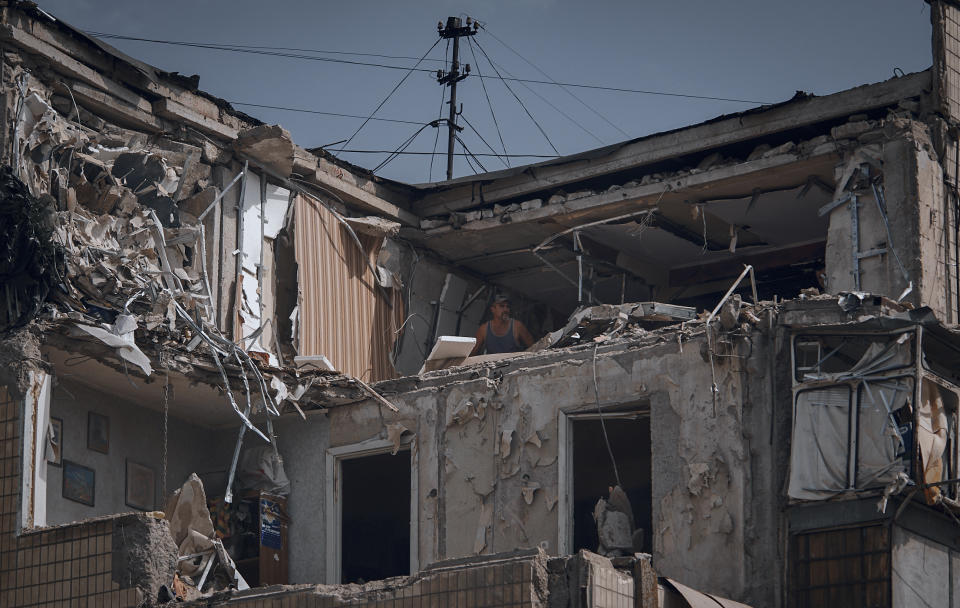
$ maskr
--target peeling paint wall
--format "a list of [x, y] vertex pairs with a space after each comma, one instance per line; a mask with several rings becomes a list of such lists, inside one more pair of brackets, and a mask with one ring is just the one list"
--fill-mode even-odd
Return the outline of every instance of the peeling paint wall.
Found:
[[[420, 562], [540, 546], [554, 555], [558, 550], [560, 481], [558, 413], [595, 412], [593, 344], [557, 351], [463, 372], [444, 372], [377, 385], [401, 411], [393, 413], [371, 401], [335, 408], [306, 422], [286, 418], [278, 428], [291, 482], [291, 582], [316, 582], [323, 568], [316, 559], [323, 539], [322, 484], [326, 482], [320, 464], [326, 450], [375, 438], [387, 439], [389, 426], [399, 423], [415, 434], [418, 459]], [[710, 365], [702, 325], [691, 331], [670, 330], [640, 345], [627, 341], [597, 346], [596, 376], [602, 404], [649, 403], [653, 443], [652, 490], [654, 562], [659, 573], [695, 587], [730, 597], [773, 598], [769, 556], [775, 554], [775, 517], [752, 522], [751, 491], [770, 491], [769, 481], [751, 485], [751, 470], [770, 470], [772, 448], [766, 440], [751, 443], [747, 424], [762, 418], [753, 412], [770, 408], [770, 385], [760, 372], [751, 384], [747, 374], [767, 369], [771, 336], [750, 328], [752, 349], [744, 338], [730, 338], [717, 327], [716, 352], [745, 358], [715, 356], [718, 393], [714, 406]], [[747, 547], [747, 528], [753, 543], [765, 544], [769, 551]]]

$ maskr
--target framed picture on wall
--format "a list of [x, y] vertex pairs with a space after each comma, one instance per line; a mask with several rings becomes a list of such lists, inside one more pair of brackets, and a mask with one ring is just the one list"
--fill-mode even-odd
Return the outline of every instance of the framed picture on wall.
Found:
[[109, 452], [109, 442], [110, 437], [109, 428], [109, 417], [90, 411], [88, 414], [88, 422], [87, 445], [88, 449], [106, 454]]
[[54, 466], [61, 466], [62, 462], [63, 444], [62, 419], [51, 417], [48, 431], [47, 442], [47, 463]]
[[126, 464], [126, 478], [125, 501], [126, 505], [138, 509], [147, 511], [155, 509], [155, 492], [156, 482], [154, 469], [127, 459]]
[[94, 507], [95, 489], [95, 473], [93, 469], [78, 464], [65, 459], [63, 463], [62, 486], [62, 496], [66, 499]]

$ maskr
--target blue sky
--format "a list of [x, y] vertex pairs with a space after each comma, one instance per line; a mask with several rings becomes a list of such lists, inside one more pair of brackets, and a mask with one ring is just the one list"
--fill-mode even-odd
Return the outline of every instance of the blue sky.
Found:
[[[505, 75], [541, 80], [545, 78], [500, 42], [497, 37], [556, 81], [768, 102], [784, 101], [798, 89], [821, 95], [892, 77], [896, 67], [907, 73], [927, 69], [931, 63], [929, 9], [922, 0], [772, 1], [701, 2], [522, 0], [487, 0], [483, 2], [358, 0], [343, 2], [216, 0], [40, 0], [43, 9], [81, 29], [136, 37], [217, 44], [236, 44], [419, 57], [437, 40], [436, 24], [450, 15], [472, 15], [486, 26], [474, 39]], [[368, 116], [406, 73], [399, 70], [128, 41], [109, 41], [124, 52], [166, 70], [200, 75], [200, 88], [226, 100]], [[509, 83], [561, 154], [571, 154], [634, 137], [670, 129], [749, 108], [756, 104], [569, 88], [589, 108], [556, 85]], [[551, 146], [502, 82], [489, 78], [485, 83], [508, 154], [555, 154]], [[239, 110], [289, 129], [300, 146], [313, 147], [350, 138], [362, 120], [236, 105]], [[376, 116], [426, 123], [439, 117], [442, 90], [432, 75], [415, 71]], [[471, 76], [457, 88], [465, 117], [493, 149], [503, 152], [479, 78]], [[418, 129], [418, 125], [370, 121], [349, 145], [356, 150], [394, 150]], [[383, 176], [414, 183], [444, 179], [445, 158], [437, 156], [430, 180], [428, 156], [401, 156], [378, 171]], [[436, 129], [427, 126], [409, 146], [408, 151], [433, 151]], [[345, 160], [374, 169], [387, 155], [342, 153]], [[327, 54], [323, 56], [410, 67], [416, 61]], [[469, 126], [462, 135], [472, 153], [492, 153]], [[476, 46], [476, 62], [467, 45], [460, 58], [495, 76]], [[489, 155], [478, 159], [488, 171], [503, 168], [502, 160]], [[455, 177], [474, 172], [463, 158], [457, 158]], [[427, 58], [442, 61], [445, 45], [440, 43]], [[445, 151], [445, 132], [440, 134], [437, 151]], [[421, 67], [439, 68], [439, 61], [426, 61]]]

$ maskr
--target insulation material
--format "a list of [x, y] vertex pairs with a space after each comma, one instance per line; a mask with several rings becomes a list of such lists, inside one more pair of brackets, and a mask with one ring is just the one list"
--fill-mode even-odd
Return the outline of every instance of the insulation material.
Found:
[[909, 334], [904, 333], [895, 341], [872, 343], [857, 363], [847, 372], [806, 377], [816, 380], [828, 379], [851, 383], [801, 391], [796, 396], [788, 494], [792, 499], [819, 500], [830, 498], [843, 491], [883, 486], [896, 481], [904, 466], [898, 454], [903, 452], [904, 446], [894, 413], [905, 406], [912, 391], [911, 380], [876, 376], [880, 373], [906, 366], [910, 361]]
[[243, 229], [239, 254], [241, 258], [241, 300], [238, 312], [242, 323], [241, 337], [246, 339], [243, 345], [246, 350], [268, 354], [272, 364], [276, 364], [271, 348], [273, 344], [272, 333], [265, 333], [264, 326], [273, 316], [272, 271], [272, 242], [282, 228], [289, 204], [290, 190], [269, 184], [264, 187], [259, 176], [248, 171], [245, 176], [243, 207]]
[[396, 373], [389, 358], [396, 332], [403, 320], [403, 307], [399, 290], [386, 290], [392, 300], [390, 308], [370, 268], [377, 260], [382, 238], [361, 234], [357, 235], [364, 251], [360, 250], [350, 234], [340, 223], [333, 213], [314, 200], [298, 195], [295, 204], [295, 242], [298, 267], [299, 355], [325, 355], [339, 371], [360, 378], [376, 381], [395, 377]]
[[865, 488], [888, 484], [897, 480], [899, 474], [905, 471], [904, 462], [897, 456], [906, 448], [895, 424], [891, 419], [891, 414], [904, 406], [913, 391], [913, 382], [905, 379], [897, 379], [878, 382], [865, 382], [861, 390], [857, 425], [858, 431], [857, 450], [856, 484], [857, 488]]
[[790, 467], [789, 496], [796, 499], [817, 500], [829, 498], [847, 488], [848, 429], [851, 393], [849, 387], [844, 385], [799, 392], [796, 399]]
[[[923, 379], [921, 386], [921, 397], [917, 413], [917, 441], [919, 449], [924, 483], [935, 483], [943, 480], [945, 464], [943, 458], [948, 436], [948, 420], [940, 387], [929, 379]], [[931, 487], [923, 490], [928, 504], [935, 504], [940, 494], [939, 487]]]

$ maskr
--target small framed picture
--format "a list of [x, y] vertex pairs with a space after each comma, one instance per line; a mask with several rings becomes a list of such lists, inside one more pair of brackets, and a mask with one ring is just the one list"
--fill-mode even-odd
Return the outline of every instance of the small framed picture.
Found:
[[125, 501], [126, 505], [138, 509], [147, 511], [155, 509], [155, 492], [156, 484], [155, 473], [152, 468], [126, 459], [126, 478]]
[[62, 463], [63, 445], [62, 419], [51, 417], [47, 438], [47, 464], [60, 467]]
[[88, 414], [88, 422], [87, 445], [88, 449], [106, 454], [109, 452], [110, 435], [109, 422], [109, 417], [90, 411]]
[[78, 464], [65, 459], [63, 463], [62, 488], [62, 496], [67, 499], [90, 506], [94, 506], [95, 490], [95, 473], [93, 469]]

